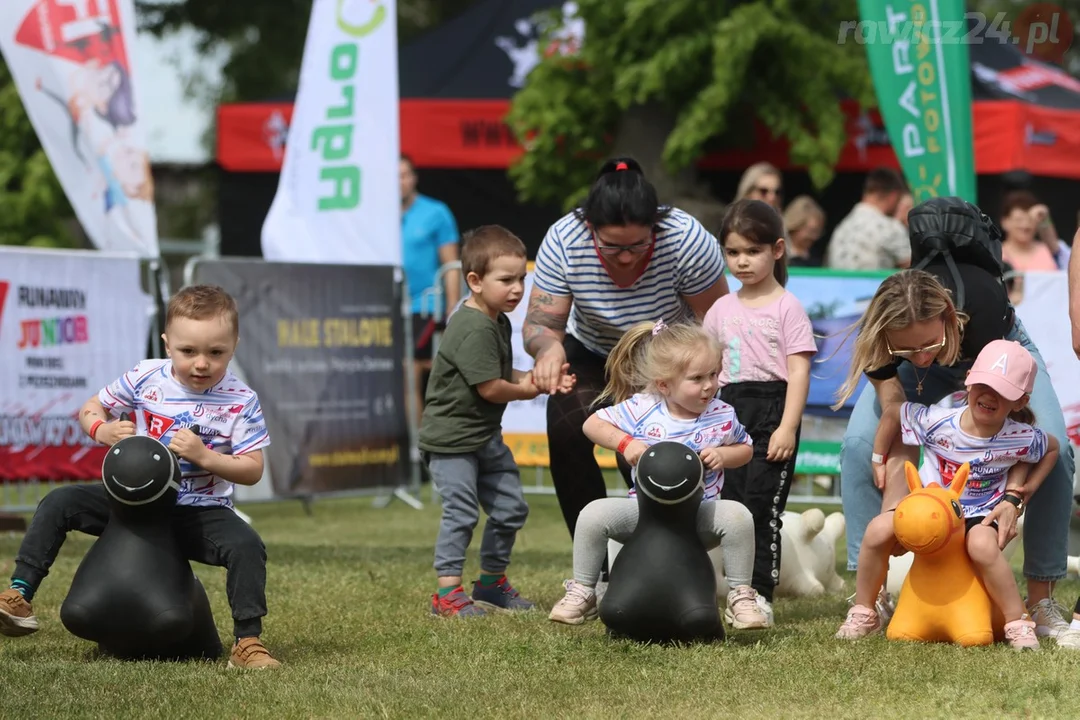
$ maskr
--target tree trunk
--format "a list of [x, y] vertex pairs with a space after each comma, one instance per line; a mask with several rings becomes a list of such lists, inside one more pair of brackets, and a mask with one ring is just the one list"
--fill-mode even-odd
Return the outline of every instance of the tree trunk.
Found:
[[616, 134], [613, 154], [633, 157], [641, 164], [646, 176], [656, 189], [661, 203], [673, 205], [696, 217], [710, 232], [718, 232], [725, 208], [725, 204], [712, 197], [706, 184], [700, 181], [695, 167], [691, 166], [674, 173], [669, 171], [662, 159], [665, 141], [675, 126], [675, 114], [657, 103], [632, 107], [623, 116]]

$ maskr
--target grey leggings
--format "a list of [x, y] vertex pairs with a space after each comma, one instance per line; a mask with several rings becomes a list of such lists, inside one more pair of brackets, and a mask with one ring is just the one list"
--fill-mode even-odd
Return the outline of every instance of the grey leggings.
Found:
[[[607, 541], [627, 542], [635, 529], [638, 521], [638, 501], [633, 498], [606, 498], [590, 502], [579, 515], [574, 537], [573, 564], [575, 582], [591, 587], [596, 586], [607, 549]], [[740, 503], [724, 500], [702, 501], [697, 518], [697, 529], [699, 537], [707, 550], [720, 547], [723, 559], [725, 575], [731, 587], [750, 584], [753, 570], [755, 547], [754, 519], [748, 509]]]

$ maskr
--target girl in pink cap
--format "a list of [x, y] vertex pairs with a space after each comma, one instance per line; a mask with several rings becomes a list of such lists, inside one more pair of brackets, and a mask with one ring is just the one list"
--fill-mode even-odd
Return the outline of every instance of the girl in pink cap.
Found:
[[[970, 478], [959, 500], [966, 520], [968, 553], [990, 596], [1006, 618], [1005, 635], [1011, 646], [1017, 650], [1039, 648], [1034, 622], [1029, 619], [1012, 570], [1001, 551], [1016, 533], [1015, 526], [1025, 501], [1039, 487], [1058, 459], [1058, 440], [1033, 424], [1035, 418], [1027, 404], [1039, 369], [1031, 353], [1016, 341], [994, 340], [983, 347], [964, 381], [968, 389], [966, 405], [950, 408], [903, 402], [898, 409], [903, 444], [923, 447], [925, 459], [920, 472], [924, 485], [947, 485], [963, 463], [970, 464]], [[882, 629], [882, 622], [873, 606], [887, 575], [889, 555], [898, 548], [893, 528], [892, 509], [872, 519], [863, 538], [858, 561], [855, 602], [836, 636], [841, 639], [856, 640]], [[1019, 463], [1034, 464], [1028, 470]]]

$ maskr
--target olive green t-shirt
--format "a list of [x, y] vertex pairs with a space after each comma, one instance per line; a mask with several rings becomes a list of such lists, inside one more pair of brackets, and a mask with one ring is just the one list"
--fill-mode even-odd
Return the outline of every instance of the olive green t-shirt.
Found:
[[451, 316], [439, 345], [428, 383], [419, 435], [419, 447], [424, 451], [448, 454], [465, 453], [480, 449], [500, 428], [506, 404], [489, 402], [480, 396], [475, 386], [499, 377], [510, 382], [512, 375], [511, 325], [508, 317], [500, 312], [497, 322], [481, 311], [464, 305]]

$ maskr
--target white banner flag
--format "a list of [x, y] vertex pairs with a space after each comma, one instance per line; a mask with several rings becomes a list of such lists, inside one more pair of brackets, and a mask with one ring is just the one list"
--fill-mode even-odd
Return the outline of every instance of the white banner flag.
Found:
[[153, 299], [142, 291], [139, 257], [132, 255], [122, 256], [91, 251], [55, 251], [0, 248], [0, 479], [52, 478], [63, 479], [99, 477], [104, 448], [88, 438], [77, 423], [77, 412], [84, 402], [146, 355]]
[[401, 265], [401, 210], [398, 171], [399, 151], [396, 0], [315, 0], [307, 33], [300, 80], [278, 189], [262, 230], [263, 256], [269, 260], [375, 265]]
[[134, 252], [147, 258], [159, 255], [150, 163], [136, 102], [131, 49], [135, 31], [133, 0], [5, 0], [0, 17], [0, 48], [33, 125], [58, 178], [88, 237], [98, 249]]

